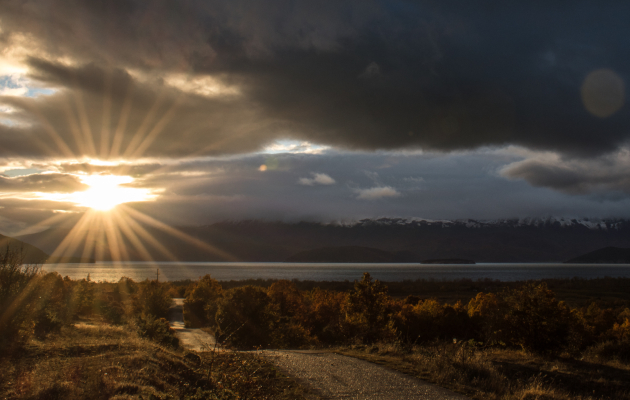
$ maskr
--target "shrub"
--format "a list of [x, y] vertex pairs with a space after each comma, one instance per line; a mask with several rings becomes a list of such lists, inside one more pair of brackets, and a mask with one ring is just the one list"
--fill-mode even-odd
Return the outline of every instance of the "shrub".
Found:
[[220, 332], [220, 339], [228, 340], [233, 345], [241, 347], [267, 347], [271, 341], [271, 332], [277, 321], [270, 298], [264, 289], [253, 286], [246, 286], [228, 290], [219, 302], [216, 318]]
[[346, 300], [347, 312], [347, 320], [350, 324], [353, 335], [368, 343], [393, 337], [394, 332], [393, 326], [389, 322], [389, 307], [390, 299], [387, 293], [387, 287], [377, 280], [373, 282], [369, 273], [364, 273], [361, 281], [355, 282], [354, 290], [349, 293]]
[[137, 331], [140, 336], [154, 341], [162, 345], [177, 348], [179, 345], [179, 339], [175, 336], [175, 332], [171, 329], [167, 320], [163, 318], [155, 318], [153, 315], [149, 314], [148, 315], [141, 317], [136, 320], [136, 325]]
[[172, 299], [169, 294], [168, 286], [155, 281], [150, 281], [146, 280], [139, 287], [137, 303], [143, 315], [150, 315], [159, 318], [167, 318], [172, 301]]
[[72, 294], [70, 306], [72, 311], [72, 315], [91, 315], [94, 310], [94, 282], [91, 281], [89, 275], [88, 275], [87, 279], [83, 279], [77, 282], [75, 282], [72, 290]]
[[402, 304], [400, 309], [394, 316], [394, 325], [401, 338], [406, 341], [411, 343], [432, 341], [439, 338], [444, 338], [449, 339], [456, 336], [460, 339], [467, 338], [470, 328], [470, 320], [466, 311], [460, 302], [452, 306], [447, 304], [443, 305], [434, 299], [419, 301], [416, 305], [406, 304]]
[[294, 318], [302, 318], [306, 313], [303, 295], [301, 293], [293, 282], [286, 280], [279, 280], [271, 285], [267, 291], [268, 294], [279, 316]]
[[321, 341], [327, 343], [336, 343], [345, 339], [343, 325], [345, 316], [343, 308], [346, 297], [346, 293], [336, 292], [315, 288], [305, 297], [308, 304], [308, 311], [304, 317], [304, 325]]
[[218, 301], [223, 295], [223, 290], [220, 284], [208, 274], [193, 284], [190, 288], [186, 290], [184, 306], [184, 320], [187, 327], [199, 327], [216, 326], [216, 315], [218, 307]]
[[625, 363], [630, 363], [630, 341], [611, 341], [600, 342], [592, 346], [585, 350], [584, 355], [588, 357], [596, 358], [598, 362], [616, 360]]
[[63, 325], [63, 321], [58, 317], [56, 313], [50, 310], [43, 310], [38, 312], [34, 319], [34, 331], [35, 335], [41, 338], [53, 332], [59, 332]]
[[33, 318], [36, 310], [36, 304], [35, 300], [38, 296], [36, 285], [39, 275], [40, 267], [36, 265], [23, 265], [24, 256], [22, 251], [18, 251], [7, 247], [4, 254], [0, 255], [0, 349], [7, 348], [22, 343], [29, 337], [33, 330], [34, 324]]
[[532, 352], [556, 352], [560, 350], [566, 345], [572, 323], [572, 316], [570, 310], [564, 303], [557, 300], [553, 292], [544, 284], [527, 284], [519, 288], [501, 294], [506, 305], [504, 320], [505, 338], [510, 342]]
[[625, 318], [624, 322], [620, 324], [619, 323], [615, 323], [611, 332], [614, 337], [618, 340], [622, 342], [626, 342], [630, 343], [630, 319]]

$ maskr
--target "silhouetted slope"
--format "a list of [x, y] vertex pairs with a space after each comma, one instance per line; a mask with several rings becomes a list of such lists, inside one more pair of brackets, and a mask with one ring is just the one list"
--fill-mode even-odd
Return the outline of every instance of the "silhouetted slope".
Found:
[[3, 256], [8, 248], [13, 251], [22, 252], [23, 257], [23, 262], [27, 264], [40, 264], [45, 262], [49, 255], [38, 248], [32, 245], [10, 237], [0, 235], [0, 252]]
[[606, 247], [566, 261], [566, 263], [595, 263], [618, 264], [630, 264], [630, 248]]
[[347, 246], [345, 247], [329, 247], [303, 251], [293, 255], [287, 258], [286, 262], [337, 262], [360, 263], [391, 263], [401, 261], [394, 253], [371, 248], [356, 246]]

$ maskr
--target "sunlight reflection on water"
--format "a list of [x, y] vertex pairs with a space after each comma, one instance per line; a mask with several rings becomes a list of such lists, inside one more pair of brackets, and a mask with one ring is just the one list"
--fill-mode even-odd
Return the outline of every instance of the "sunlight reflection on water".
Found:
[[117, 281], [123, 276], [138, 281], [146, 279], [155, 279], [158, 267], [160, 280], [175, 280], [196, 279], [208, 273], [217, 280], [268, 279], [290, 279], [325, 281], [359, 280], [363, 272], [368, 272], [376, 279], [384, 281], [397, 281], [423, 279], [450, 280], [466, 278], [475, 280], [488, 278], [509, 281], [549, 278], [567, 278], [578, 277], [582, 278], [613, 277], [630, 277], [630, 265], [598, 264], [599, 265], [546, 263], [534, 264], [507, 264], [443, 265], [403, 264], [380, 264], [320, 263], [316, 264], [298, 263], [162, 263], [132, 262], [124, 263], [99, 262], [91, 264], [45, 264], [43, 269], [50, 272], [54, 271], [74, 279], [86, 278], [89, 273], [93, 281]]

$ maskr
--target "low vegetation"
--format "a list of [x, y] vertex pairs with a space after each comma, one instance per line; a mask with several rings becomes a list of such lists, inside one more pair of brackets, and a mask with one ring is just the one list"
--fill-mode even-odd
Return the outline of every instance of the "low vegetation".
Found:
[[250, 353], [201, 353], [197, 356], [190, 356], [182, 350], [159, 344], [141, 337], [135, 332], [124, 327], [86, 320], [62, 327], [59, 332], [43, 340], [33, 339], [23, 346], [18, 353], [0, 356], [0, 398], [7, 399], [184, 399], [194, 400], [211, 399], [219, 400], [252, 399], [303, 399], [301, 388], [278, 372], [260, 357]]
[[[247, 285], [227, 289], [209, 276], [189, 285], [186, 294], [187, 323], [193, 326], [201, 320], [227, 344], [240, 348], [265, 347], [295, 348], [318, 346], [383, 364], [481, 399], [630, 399], [630, 302], [621, 297], [613, 300], [590, 299], [575, 307], [559, 300], [546, 282], [513, 283], [500, 288], [491, 281], [493, 291], [478, 292], [466, 302], [458, 301], [450, 303], [415, 295], [395, 299], [388, 294], [388, 286], [365, 275], [346, 292], [316, 288], [307, 291], [298, 289], [299, 282], [275, 281], [266, 287]], [[627, 284], [626, 280], [605, 279], [596, 283], [606, 282], [610, 286]], [[587, 281], [568, 282], [575, 286], [587, 285]], [[214, 301], [205, 303], [203, 299], [211, 297]], [[551, 281], [560, 287], [561, 281]]]
[[270, 364], [254, 353], [227, 352], [190, 354], [181, 348], [166, 319], [171, 301], [171, 285], [153, 281], [135, 282], [125, 278], [116, 283], [94, 282], [89, 279], [71, 280], [52, 273], [43, 273], [37, 265], [23, 265], [20, 253], [8, 250], [0, 261], [0, 398], [5, 399], [216, 399], [303, 399], [303, 391], [297, 384], [283, 376]]
[[[368, 273], [345, 291], [319, 287], [304, 289], [304, 283], [283, 280], [254, 285], [219, 282], [208, 276], [193, 282], [135, 282], [124, 277], [117, 282], [94, 282], [88, 277], [75, 281], [22, 263], [20, 252], [5, 251], [0, 261], [0, 397], [13, 399], [98, 398], [301, 398], [300, 388], [251, 353], [229, 352], [187, 356], [166, 321], [172, 297], [185, 295], [184, 317], [187, 325], [212, 331], [225, 346], [240, 349], [275, 348], [326, 348], [381, 363], [481, 399], [630, 399], [630, 301], [625, 297], [628, 280], [619, 279], [554, 281], [501, 284], [496, 281], [467, 282], [478, 289], [465, 300], [448, 301], [416, 292], [406, 296], [390, 296], [389, 285], [372, 279]], [[620, 294], [617, 298], [576, 297], [565, 303], [556, 294], [576, 289], [583, 293], [585, 289]], [[443, 282], [439, 283], [460, 290], [465, 282]]]

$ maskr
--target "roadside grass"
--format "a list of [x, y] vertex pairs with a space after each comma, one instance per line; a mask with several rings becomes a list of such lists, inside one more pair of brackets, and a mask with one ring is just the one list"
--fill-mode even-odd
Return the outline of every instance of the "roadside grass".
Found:
[[417, 346], [403, 346], [396, 344], [357, 345], [336, 349], [337, 353], [363, 359], [431, 382], [479, 400], [563, 400], [630, 399], [630, 365], [614, 360], [602, 360], [592, 356], [586, 356], [581, 360], [561, 356], [557, 357], [546, 357], [532, 354], [517, 350], [494, 348], [484, 349], [474, 347], [464, 343], [435, 342], [429, 345]]
[[251, 353], [222, 352], [218, 353], [197, 353], [198, 357], [191, 355], [180, 349], [169, 348], [139, 337], [135, 331], [124, 326], [114, 326], [95, 321], [85, 321], [62, 328], [61, 332], [42, 340], [32, 339], [18, 351], [0, 356], [0, 399], [190, 399], [304, 399], [304, 393], [300, 386], [282, 374], [261, 357]]

